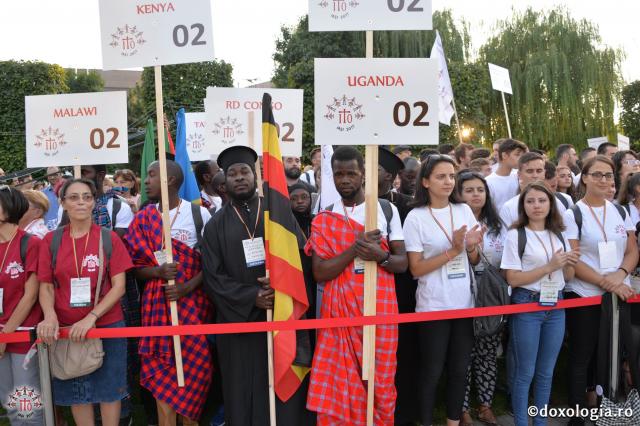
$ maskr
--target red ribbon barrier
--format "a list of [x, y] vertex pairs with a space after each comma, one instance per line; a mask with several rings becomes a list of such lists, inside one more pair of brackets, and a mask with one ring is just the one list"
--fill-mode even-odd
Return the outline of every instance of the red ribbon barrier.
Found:
[[[285, 330], [320, 329], [325, 328], [352, 327], [433, 321], [442, 320], [511, 314], [573, 308], [597, 305], [601, 304], [601, 296], [588, 297], [564, 300], [560, 300], [555, 307], [543, 307], [535, 303], [507, 305], [503, 306], [401, 314], [342, 318], [332, 318], [267, 322], [253, 322], [218, 324], [142, 327], [104, 328], [91, 329], [86, 337], [95, 338], [155, 337], [160, 336], [187, 335], [249, 333]], [[0, 335], [0, 343], [22, 343], [31, 341], [29, 332], [22, 331]], [[60, 329], [60, 338], [68, 337], [68, 328]], [[627, 301], [631, 303], [640, 303], [640, 296], [636, 296]]]

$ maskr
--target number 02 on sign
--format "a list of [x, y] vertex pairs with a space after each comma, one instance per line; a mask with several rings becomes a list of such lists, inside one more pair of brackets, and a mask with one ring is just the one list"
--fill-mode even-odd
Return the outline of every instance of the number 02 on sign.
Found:
[[315, 64], [315, 143], [321, 145], [393, 145], [398, 144], [421, 145], [438, 145], [438, 131], [437, 64], [432, 59], [408, 59], [404, 58], [382, 59], [323, 59], [317, 58]]
[[99, 163], [103, 164], [128, 163], [128, 148], [126, 92], [95, 93], [30, 96], [25, 97], [26, 129], [26, 150], [28, 167], [67, 166]]

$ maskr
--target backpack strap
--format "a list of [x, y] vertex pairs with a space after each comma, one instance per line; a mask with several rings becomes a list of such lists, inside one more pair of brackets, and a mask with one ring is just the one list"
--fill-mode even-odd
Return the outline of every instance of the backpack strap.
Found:
[[557, 192], [554, 194], [557, 200], [560, 201], [565, 208], [565, 209], [569, 208], [569, 203], [568, 201], [561, 193]]
[[578, 228], [578, 239], [581, 240], [582, 222], [582, 215], [581, 210], [578, 205], [577, 203], [570, 207], [570, 208], [573, 213], [574, 217], [574, 219]]
[[112, 212], [111, 221], [111, 228], [113, 231], [116, 227], [116, 219], [119, 212], [121, 210], [122, 202], [121, 200], [117, 198], [113, 198]]
[[193, 220], [195, 227], [197, 242], [196, 248], [201, 247], [202, 243], [202, 230], [204, 225], [199, 205], [190, 202], [191, 206], [191, 211]]
[[[104, 253], [104, 263], [105, 267], [101, 282], [97, 285], [101, 286], [104, 278], [109, 276], [109, 267], [113, 249], [112, 236], [112, 231], [109, 229], [100, 227], [101, 233], [102, 249]], [[105, 289], [101, 288], [101, 293]], [[96, 301], [98, 299], [96, 296]], [[99, 266], [102, 268], [102, 265]], [[99, 295], [102, 296], [102, 294]]]
[[560, 241], [562, 243], [563, 249], [566, 253], [567, 250], [567, 248], [566, 246], [564, 237], [561, 232], [554, 232], [554, 234]]
[[390, 201], [385, 199], [378, 199], [379, 202], [386, 220], [387, 226], [387, 239], [389, 239], [391, 230], [391, 221], [393, 217], [393, 210]]
[[631, 215], [631, 208], [630, 204], [626, 204], [623, 206], [625, 210], [626, 210], [629, 215]]
[[521, 261], [523, 257], [523, 255], [526, 247], [527, 241], [526, 229], [523, 227], [517, 229], [518, 235], [518, 254]]
[[32, 236], [31, 234], [27, 233], [26, 233], [21, 237], [20, 244], [20, 256], [22, 264], [24, 265], [25, 263], [28, 246], [29, 241]]
[[[618, 205], [620, 204], [612, 203], [615, 206], [623, 220], [624, 221], [626, 221], [627, 213], [627, 209], [626, 211], [625, 207]], [[630, 212], [630, 206], [629, 208], [629, 214]]]
[[53, 237], [50, 244], [51, 262], [51, 268], [53, 272], [54, 280], [53, 278], [54, 283], [54, 287], [59, 287], [55, 278], [55, 273], [57, 261], [58, 252], [60, 247], [63, 235], [66, 225], [56, 228], [53, 232]]

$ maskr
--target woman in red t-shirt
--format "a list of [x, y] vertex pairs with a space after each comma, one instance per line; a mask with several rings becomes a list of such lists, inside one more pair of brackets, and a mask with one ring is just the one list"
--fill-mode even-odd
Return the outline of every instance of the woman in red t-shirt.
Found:
[[[38, 295], [38, 283], [36, 275], [39, 246], [40, 242], [38, 238], [26, 236], [25, 232], [18, 227], [19, 220], [29, 208], [29, 203], [20, 191], [4, 186], [0, 186], [0, 328], [2, 333], [12, 333], [20, 327], [33, 327], [42, 319], [42, 312], [36, 303]], [[42, 424], [42, 410], [36, 407], [26, 411], [25, 406], [12, 407], [10, 401], [17, 396], [18, 388], [26, 387], [34, 390], [34, 394], [40, 395], [39, 371], [37, 362], [31, 361], [23, 368], [29, 347], [29, 343], [0, 344], [0, 400], [7, 411], [12, 425], [23, 424], [25, 420], [24, 416], [29, 415], [29, 424]], [[26, 250], [22, 255], [20, 249], [23, 238], [26, 243]]]
[[[112, 255], [103, 268], [104, 277], [99, 296], [95, 295], [100, 267], [99, 256], [100, 227], [94, 224], [92, 218], [96, 189], [92, 181], [76, 178], [66, 183], [60, 190], [61, 206], [67, 211], [70, 223], [64, 228], [53, 271], [51, 248], [54, 232], [49, 233], [42, 242], [38, 269], [38, 277], [40, 281], [40, 301], [44, 314], [44, 319], [38, 326], [38, 336], [49, 344], [59, 337], [59, 327], [70, 327], [69, 338], [74, 341], [82, 341], [89, 330], [95, 327], [124, 327], [123, 314], [120, 301], [125, 292], [125, 272], [133, 266], [127, 251], [119, 237], [112, 232]], [[121, 400], [127, 396], [126, 367], [126, 339], [103, 339], [103, 349], [105, 353], [102, 366], [92, 373], [69, 380], [52, 380], [56, 405], [70, 406], [76, 425], [94, 425], [93, 404], [100, 403], [102, 425], [115, 426], [119, 423]], [[94, 308], [94, 301], [97, 296], [98, 302]]]

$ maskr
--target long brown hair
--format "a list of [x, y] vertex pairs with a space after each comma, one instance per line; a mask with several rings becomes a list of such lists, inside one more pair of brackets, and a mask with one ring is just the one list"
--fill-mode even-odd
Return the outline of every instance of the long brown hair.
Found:
[[559, 234], [565, 230], [562, 218], [558, 210], [556, 200], [554, 195], [543, 183], [535, 182], [526, 186], [524, 190], [521, 192], [518, 203], [518, 220], [512, 225], [511, 229], [517, 229], [526, 227], [529, 223], [529, 218], [526, 213], [524, 206], [525, 198], [530, 191], [535, 190], [545, 193], [549, 200], [550, 206], [548, 214], [545, 220], [545, 229], [555, 234]]

